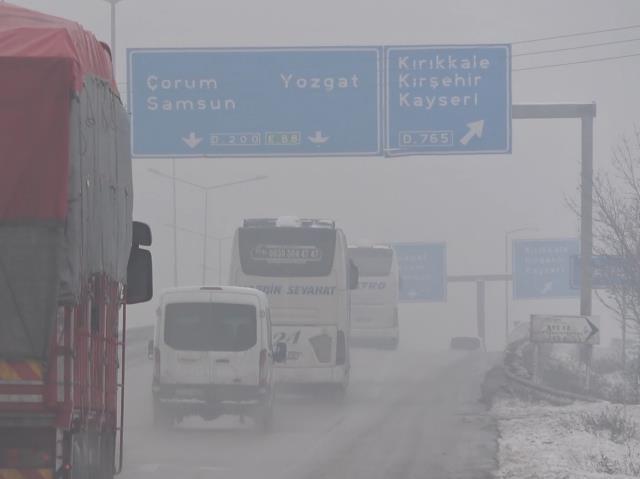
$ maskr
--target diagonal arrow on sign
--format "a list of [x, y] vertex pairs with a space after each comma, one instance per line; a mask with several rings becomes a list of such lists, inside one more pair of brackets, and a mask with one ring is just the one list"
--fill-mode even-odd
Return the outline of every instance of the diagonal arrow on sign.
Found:
[[484, 120], [480, 120], [468, 123], [466, 126], [470, 129], [460, 140], [461, 145], [467, 145], [473, 137], [482, 138], [484, 127]]

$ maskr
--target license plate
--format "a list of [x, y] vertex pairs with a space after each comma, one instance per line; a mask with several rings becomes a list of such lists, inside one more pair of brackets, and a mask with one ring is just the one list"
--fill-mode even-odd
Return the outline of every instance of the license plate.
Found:
[[372, 320], [372, 318], [366, 317], [358, 317], [356, 321], [359, 322], [371, 322]]
[[289, 351], [287, 354], [287, 359], [292, 360], [298, 360], [302, 355], [302, 353], [301, 352], [293, 351]]

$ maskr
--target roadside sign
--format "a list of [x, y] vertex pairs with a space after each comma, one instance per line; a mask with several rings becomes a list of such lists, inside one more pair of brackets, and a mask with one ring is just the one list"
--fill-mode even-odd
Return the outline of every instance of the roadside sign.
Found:
[[446, 302], [446, 277], [447, 273], [446, 266], [446, 243], [398, 243], [392, 245], [397, 257], [401, 284], [400, 291], [400, 302]]
[[[606, 289], [624, 284], [625, 280], [624, 258], [622, 256], [610, 255], [594, 255], [591, 262], [592, 274], [592, 289]], [[580, 289], [581, 283], [581, 270], [580, 257], [576, 255], [571, 257], [571, 284], [573, 289]]]
[[385, 47], [386, 81], [385, 109], [386, 113], [386, 133], [385, 150], [388, 155], [407, 155], [503, 153], [511, 153], [511, 56], [510, 45], [464, 45], [460, 46], [429, 46]]
[[210, 49], [128, 49], [129, 105], [132, 117], [132, 155], [136, 157], [192, 157], [215, 156], [237, 157], [300, 156], [349, 156], [381, 154], [382, 126], [381, 101], [382, 47], [334, 47], [328, 48]]
[[513, 299], [559, 298], [579, 297], [579, 292], [571, 286], [571, 257], [577, 255], [579, 251], [579, 239], [574, 238], [570, 239], [534, 239], [516, 240], [512, 241], [513, 263]]
[[530, 338], [531, 342], [540, 343], [567, 343], [590, 344], [600, 344], [599, 323], [599, 317], [590, 316], [539, 315], [538, 315], [531, 315]]

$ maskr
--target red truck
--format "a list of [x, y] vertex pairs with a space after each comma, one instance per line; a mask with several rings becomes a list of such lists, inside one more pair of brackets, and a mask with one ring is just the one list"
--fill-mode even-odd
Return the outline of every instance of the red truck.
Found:
[[121, 101], [113, 75], [109, 48], [76, 23], [0, 2], [0, 479], [110, 479], [122, 466], [122, 439], [125, 355], [126, 305], [150, 300], [152, 291], [150, 246], [152, 233], [145, 224], [132, 221], [132, 176], [128, 114]]

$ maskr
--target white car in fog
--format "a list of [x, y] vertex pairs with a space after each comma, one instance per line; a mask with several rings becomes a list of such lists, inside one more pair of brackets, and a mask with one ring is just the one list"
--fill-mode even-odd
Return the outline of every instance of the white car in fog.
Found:
[[246, 415], [254, 417], [265, 430], [270, 426], [272, 413], [274, 392], [273, 363], [286, 360], [286, 345], [281, 343], [273, 350], [269, 304], [265, 293], [249, 288], [204, 286], [170, 289], [161, 294], [154, 339], [149, 346], [150, 355], [154, 361], [152, 388], [154, 425], [166, 428], [187, 416], [196, 415], [210, 421], [223, 414]]

